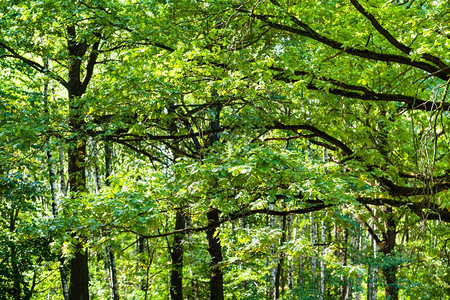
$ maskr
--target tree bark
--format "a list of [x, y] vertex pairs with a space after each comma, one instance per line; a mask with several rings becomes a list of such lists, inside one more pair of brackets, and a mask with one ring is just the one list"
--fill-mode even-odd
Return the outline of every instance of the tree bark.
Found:
[[[184, 240], [184, 234], [174, 234], [172, 245], [169, 248], [171, 259], [170, 287], [170, 294], [172, 300], [183, 300], [183, 264], [184, 248], [183, 244]], [[178, 209], [176, 212], [175, 221], [175, 230], [183, 230], [186, 226], [186, 217], [182, 209]], [[169, 134], [175, 134], [178, 130], [175, 120], [171, 120], [168, 127]], [[170, 105], [168, 111], [168, 115], [175, 115], [175, 107], [172, 105]], [[172, 157], [175, 162], [177, 155], [177, 151], [172, 151]], [[195, 146], [196, 150], [199, 151], [200, 147]], [[186, 124], [190, 127], [189, 123], [186, 120]]]
[[[303, 256], [300, 256], [299, 259], [299, 267], [297, 284], [298, 286], [303, 287], [303, 286], [305, 282], [304, 277], [305, 277], [304, 270], [304, 265]], [[300, 237], [304, 237], [306, 233], [306, 226], [302, 226], [302, 231], [301, 229]], [[305, 215], [301, 218], [306, 218], [306, 215]]]
[[207, 214], [209, 229], [206, 231], [208, 243], [208, 251], [210, 255], [211, 259], [210, 270], [210, 300], [224, 300], [223, 287], [223, 273], [220, 267], [220, 263], [223, 261], [221, 244], [216, 231], [218, 225], [214, 225], [219, 222], [219, 210], [212, 208], [207, 212]]
[[[314, 254], [311, 258], [311, 271], [312, 285], [314, 297], [317, 298], [317, 259], [315, 255]], [[313, 247], [316, 243], [317, 230], [316, 223], [314, 220], [314, 213], [310, 213], [310, 242]]]
[[[89, 296], [88, 285], [89, 287], [88, 259], [87, 251], [83, 251], [84, 237], [77, 237], [78, 240], [75, 246], [75, 256], [70, 262], [70, 272], [69, 300], [88, 300]], [[85, 166], [86, 146], [86, 142], [84, 138], [80, 137], [75, 139], [69, 147], [69, 153], [68, 157], [69, 163], [69, 184], [72, 198], [76, 198], [78, 193], [85, 191], [86, 187]], [[75, 132], [79, 132], [82, 127], [82, 121], [77, 118], [72, 117], [70, 121], [72, 127]]]
[[[275, 297], [274, 299], [278, 300], [280, 297], [280, 289], [283, 266], [284, 261], [284, 257], [282, 254], [278, 262], [276, 270], [275, 279]], [[286, 241], [286, 225], [287, 219], [286, 221], [286, 216], [282, 216], [282, 234], [280, 242], [280, 246], [282, 246]]]
[[111, 281], [112, 299], [114, 300], [120, 300], [119, 291], [117, 277], [116, 266], [116, 262], [114, 253], [111, 247], [111, 245], [107, 245], [106, 249], [107, 257], [109, 262], [108, 267], [109, 267], [110, 283]]
[[[396, 243], [396, 223], [394, 217], [392, 213], [392, 207], [386, 207], [383, 213], [387, 214], [387, 219], [385, 222], [385, 226], [386, 230], [383, 234], [383, 242], [381, 250], [385, 256], [390, 256], [395, 247]], [[385, 299], [392, 300], [398, 300], [398, 296], [399, 291], [397, 277], [397, 272], [398, 266], [394, 263], [390, 263], [392, 264], [383, 265], [382, 272], [385, 278]]]
[[[120, 299], [118, 282], [117, 278], [116, 261], [114, 253], [112, 248], [109, 243], [106, 247], [106, 251], [108, 262], [109, 275], [110, 279], [110, 284], [112, 295], [112, 300], [118, 300]], [[105, 152], [104, 156], [105, 160], [105, 185], [110, 187], [110, 177], [112, 173], [112, 149], [110, 145], [106, 142], [104, 146], [104, 150]], [[96, 180], [98, 182], [100, 181]], [[99, 183], [96, 184], [99, 185]]]
[[62, 145], [60, 145], [58, 146], [59, 158], [59, 164], [58, 171], [59, 179], [60, 183], [59, 188], [60, 193], [65, 197], [67, 196], [67, 191], [65, 174], [64, 169], [64, 150]]
[[[208, 224], [209, 226], [208, 230], [206, 231], [208, 243], [208, 250], [211, 259], [210, 268], [210, 300], [224, 300], [223, 287], [223, 271], [219, 265], [223, 261], [221, 244], [216, 231], [219, 226], [219, 210], [213, 207], [210, 207], [207, 213]], [[220, 140], [217, 132], [220, 128], [220, 115], [222, 108], [221, 104], [211, 109], [210, 128], [214, 133], [208, 135], [208, 146], [211, 147]], [[217, 92], [213, 91], [211, 95], [215, 100], [219, 97]]]
[[[269, 299], [271, 300], [275, 300], [277, 296], [276, 289], [276, 274], [277, 270], [276, 267], [270, 269], [269, 286]], [[276, 255], [276, 246], [274, 241], [272, 239], [270, 249], [270, 256], [274, 261], [273, 257], [277, 256]], [[270, 216], [269, 214], [268, 219], [268, 223], [270, 227], [271, 231], [275, 229], [275, 216]], [[269, 203], [269, 209], [272, 210], [274, 209], [274, 203]]]
[[[183, 287], [182, 282], [183, 274], [183, 256], [184, 252], [183, 241], [184, 234], [176, 234], [172, 245], [171, 254], [172, 265], [171, 269], [170, 282], [171, 283], [170, 288], [171, 300], [183, 300]], [[184, 229], [185, 227], [185, 215], [181, 209], [176, 211], [176, 219], [175, 230]]]
[[[344, 246], [343, 247], [342, 260], [342, 264], [343, 266], [347, 266], [348, 260], [348, 244], [348, 228], [345, 228], [342, 242]], [[340, 295], [340, 300], [347, 300], [348, 298], [348, 294], [349, 284], [348, 280], [346, 276], [342, 276], [341, 279], [342, 283]]]
[[[291, 256], [288, 256], [288, 272], [287, 279], [288, 289], [291, 290], [294, 288], [294, 265]], [[292, 225], [294, 221], [293, 218], [295, 218], [291, 215], [290, 215], [286, 218], [288, 218], [287, 222], [288, 232], [287, 241], [289, 242], [296, 239], [297, 232], [297, 228], [295, 227], [292, 231]]]
[[[84, 135], [85, 125], [84, 116], [82, 111], [83, 105], [80, 99], [84, 92], [83, 85], [81, 81], [81, 68], [82, 58], [86, 52], [88, 45], [84, 42], [78, 42], [76, 36], [76, 30], [75, 26], [67, 26], [67, 33], [68, 53], [72, 57], [69, 67], [67, 87], [69, 102], [69, 128], [74, 134], [74, 138], [69, 142], [68, 155], [69, 188], [73, 199], [78, 198], [78, 194], [86, 191], [86, 138]], [[75, 232], [76, 241], [74, 257], [70, 262], [70, 271], [69, 300], [89, 300], [89, 295], [88, 253], [84, 248], [85, 237], [77, 236]]]
[[367, 273], [368, 271], [367, 282], [367, 295], [366, 299], [368, 300], [372, 300], [373, 280], [373, 261], [371, 253], [372, 253], [374, 246], [374, 241], [371, 235], [369, 233], [367, 236], [367, 247], [371, 249], [367, 252], [369, 253], [368, 268]]
[[89, 295], [88, 284], [89, 280], [88, 276], [88, 255], [87, 250], [83, 250], [82, 246], [80, 243], [77, 247], [74, 258], [70, 262], [70, 270], [71, 278], [70, 276], [69, 295], [69, 300], [85, 300], [89, 299]]
[[147, 293], [148, 286], [148, 282], [147, 280], [142, 278], [142, 276], [143, 270], [142, 272], [143, 267], [146, 263], [145, 262], [143, 256], [146, 251], [147, 245], [146, 246], [147, 240], [143, 237], [139, 237], [138, 235], [136, 245], [136, 258], [137, 256], [136, 265], [136, 273], [140, 278], [140, 279], [137, 283], [137, 288], [138, 288], [146, 293]]
[[326, 225], [325, 221], [321, 221], [321, 237], [320, 242], [321, 240], [321, 247], [320, 245], [322, 259], [320, 262], [320, 276], [319, 295], [319, 300], [323, 300], [325, 295], [325, 262], [323, 258], [324, 258], [325, 252], [326, 232]]

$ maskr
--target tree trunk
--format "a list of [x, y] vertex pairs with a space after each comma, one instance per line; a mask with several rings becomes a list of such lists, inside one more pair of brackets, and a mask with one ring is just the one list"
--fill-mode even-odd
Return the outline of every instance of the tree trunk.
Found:
[[[282, 274], [282, 270], [284, 261], [284, 257], [282, 254], [277, 265], [275, 277], [275, 297], [274, 299], [278, 300], [280, 297], [280, 285]], [[282, 246], [286, 241], [286, 225], [287, 219], [286, 221], [286, 216], [283, 216], [282, 221], [282, 234], [280, 242], [280, 246]]]
[[[348, 240], [348, 230], [349, 229], [345, 228], [342, 242], [344, 246], [343, 247], [342, 260], [342, 264], [343, 266], [347, 266], [348, 256], [347, 254], [348, 250], [348, 244], [347, 246]], [[347, 300], [348, 294], [348, 288], [349, 282], [348, 284], [348, 279], [346, 276], [342, 276], [341, 279], [342, 283], [340, 295], [340, 299], [343, 300]]]
[[375, 243], [375, 241], [372, 236], [371, 239], [371, 247], [373, 255], [371, 259], [371, 264], [369, 265], [370, 269], [369, 271], [370, 279], [370, 294], [368, 291], [368, 300], [376, 300], [377, 298], [378, 286], [377, 280], [378, 282], [378, 268], [376, 264], [376, 261], [378, 249], [377, 243]]
[[208, 224], [209, 227], [207, 231], [208, 249], [211, 258], [210, 271], [210, 300], [224, 300], [223, 289], [223, 273], [220, 267], [220, 263], [223, 261], [221, 244], [217, 234], [216, 235], [216, 230], [219, 225], [217, 224], [219, 221], [219, 210], [212, 208], [207, 212]]
[[116, 266], [116, 262], [115, 258], [114, 253], [110, 245], [107, 245], [106, 250], [107, 256], [109, 263], [108, 263], [111, 286], [112, 294], [112, 299], [114, 300], [118, 300], [120, 299], [119, 295], [119, 291], [117, 277]]
[[[276, 278], [276, 274], [277, 270], [276, 268], [272, 268], [270, 269], [269, 278], [269, 299], [271, 300], [275, 300], [276, 298], [276, 284], [275, 286]], [[275, 216], [269, 215], [268, 216], [268, 223], [271, 230], [275, 230]], [[270, 256], [274, 261], [273, 257], [277, 256], [276, 255], [276, 248], [275, 243], [272, 239], [270, 249]], [[274, 205], [273, 203], [269, 203], [269, 210], [274, 210]]]
[[[172, 300], [183, 300], [183, 267], [184, 245], [183, 247], [184, 234], [174, 234], [172, 245], [169, 248], [171, 259], [170, 287], [170, 294]], [[175, 221], [175, 230], [180, 230], [185, 229], [187, 220], [185, 215], [182, 209], [178, 209], [176, 212]], [[178, 129], [174, 119], [169, 123], [168, 130], [170, 134], [175, 134], [178, 130]], [[172, 105], [170, 105], [168, 111], [168, 115], [175, 115], [175, 107]], [[175, 162], [177, 155], [177, 151], [172, 151], [172, 157]], [[195, 146], [196, 150], [200, 152], [200, 146]], [[189, 123], [186, 121], [187, 126], [190, 127]]]
[[[355, 288], [356, 295], [355, 296], [355, 300], [361, 300], [361, 292], [360, 292], [362, 289], [362, 278], [360, 274], [358, 273], [356, 277]], [[355, 248], [357, 249], [357, 253], [361, 253], [363, 247], [362, 246], [363, 232], [361, 231], [358, 236], [355, 237]]]
[[[68, 92], [69, 104], [69, 128], [74, 136], [69, 143], [68, 152], [68, 164], [69, 188], [73, 199], [79, 198], [79, 193], [86, 192], [86, 146], [84, 105], [82, 98], [93, 72], [93, 67], [86, 70], [85, 78], [81, 80], [83, 58], [88, 50], [89, 45], [77, 37], [77, 27], [73, 24], [66, 27], [67, 48], [70, 59], [68, 71], [68, 79], [65, 86]], [[74, 257], [70, 262], [70, 272], [71, 270], [69, 293], [69, 300], [89, 300], [89, 284], [88, 253], [84, 246], [87, 238], [74, 233], [76, 240]], [[98, 55], [99, 41], [93, 43], [89, 58], [88, 65], [94, 66]]]
[[[172, 300], [183, 300], [183, 285], [182, 281], [183, 275], [183, 255], [184, 251], [183, 246], [183, 238], [184, 234], [174, 234], [174, 239], [171, 251], [171, 257], [172, 263], [170, 279], [170, 292]], [[185, 229], [185, 215], [180, 208], [176, 213], [176, 219], [175, 230]]]
[[[287, 279], [288, 289], [291, 290], [294, 288], [294, 265], [292, 260], [292, 256], [289, 256], [288, 261], [288, 274]], [[296, 239], [297, 232], [297, 228], [295, 226], [293, 230], [292, 229], [293, 219], [293, 215], [289, 215], [287, 224], [288, 230], [288, 234], [287, 241], [290, 242]]]
[[[299, 259], [299, 267], [297, 284], [298, 286], [303, 287], [305, 282], [304, 277], [305, 277], [304, 272], [304, 265], [303, 256], [300, 256]], [[306, 233], [306, 226], [302, 226], [302, 231], [301, 229], [300, 237], [304, 237]], [[307, 218], [305, 214], [302, 218]]]
[[88, 280], [89, 282], [88, 273], [88, 255], [87, 250], [83, 250], [81, 244], [79, 244], [74, 255], [76, 256], [70, 260], [70, 270], [71, 278], [70, 276], [69, 295], [69, 300], [85, 300], [89, 299]]
[[[114, 253], [112, 248], [109, 243], [106, 247], [106, 251], [108, 262], [110, 284], [112, 295], [112, 300], [120, 300], [119, 291], [116, 267], [116, 261]], [[110, 177], [112, 173], [112, 149], [109, 143], [105, 142], [104, 148], [105, 154], [104, 153], [105, 163], [105, 185], [110, 187]], [[96, 181], [99, 189], [100, 184], [100, 180], [97, 178]], [[97, 165], [95, 169], [98, 169]]]
[[[383, 240], [382, 249], [381, 249], [385, 256], [390, 256], [395, 247], [396, 243], [396, 225], [395, 220], [392, 213], [392, 207], [386, 207], [383, 213], [387, 214], [387, 219], [385, 222], [385, 226], [386, 230], [383, 234]], [[383, 265], [382, 272], [385, 278], [385, 299], [392, 300], [398, 300], [398, 294], [399, 290], [396, 275], [397, 277], [397, 265], [394, 263], [390, 263], [392, 264]]]
[[54, 217], [56, 217], [58, 213], [58, 208], [56, 192], [55, 172], [52, 163], [53, 159], [52, 154], [50, 150], [46, 150], [47, 158], [47, 162], [49, 177], [50, 189], [52, 200], [51, 206], [52, 208], [52, 213]]
[[[194, 275], [193, 268], [190, 268], [189, 270], [191, 281], [190, 280], [191, 290], [191, 294], [185, 297], [188, 299], [197, 300], [199, 300], [199, 285], [197, 280]], [[188, 246], [188, 250], [191, 251], [193, 250], [191, 240], [192, 242], [192, 238], [193, 234], [191, 230], [186, 234], [185, 241]], [[192, 221], [190, 216], [189, 215], [185, 215], [185, 221], [186, 227], [191, 228], [192, 226]]]
[[[84, 237], [77, 237], [78, 242], [75, 248], [74, 258], [70, 262], [70, 269], [71, 273], [69, 291], [69, 300], [88, 300], [89, 296], [88, 285], [89, 287], [88, 259], [87, 251], [83, 251]], [[69, 163], [69, 184], [73, 199], [76, 198], [78, 193], [85, 191], [86, 187], [85, 166], [86, 146], [86, 142], [84, 138], [78, 136], [69, 147], [69, 153], [68, 157]], [[71, 121], [70, 119], [71, 126], [75, 132], [79, 132], [82, 127], [82, 121], [77, 117], [72, 116]]]
[[[223, 287], [223, 271], [221, 268], [220, 263], [223, 261], [221, 244], [216, 231], [219, 225], [219, 210], [213, 207], [210, 207], [207, 213], [208, 225], [208, 230], [206, 231], [208, 243], [208, 251], [211, 257], [210, 270], [210, 294], [211, 300], [224, 300]], [[210, 129], [215, 133], [208, 134], [208, 147], [213, 147], [214, 143], [219, 142], [219, 137], [217, 133], [220, 128], [220, 115], [222, 108], [220, 104], [211, 109]], [[218, 93], [213, 91], [211, 96], [214, 100], [218, 98]]]
[[60, 145], [58, 146], [59, 158], [59, 164], [58, 171], [60, 183], [59, 188], [60, 193], [65, 197], [67, 196], [67, 191], [65, 174], [64, 169], [64, 150], [62, 145]]
[[370, 246], [370, 251], [368, 251], [370, 257], [368, 260], [368, 268], [367, 273], [368, 271], [367, 282], [367, 295], [366, 299], [368, 300], [372, 300], [373, 281], [374, 276], [373, 275], [373, 259], [371, 254], [374, 248], [374, 241], [371, 235], [369, 234], [368, 233], [367, 240], [367, 245], [368, 249]]
[[[325, 262], [324, 257], [325, 253], [326, 231], [326, 225], [325, 221], [321, 221], [321, 235], [320, 240], [321, 244], [320, 248], [321, 254], [320, 269], [320, 273], [319, 294], [319, 300], [323, 300], [324, 299], [325, 291]], [[323, 162], [326, 163], [327, 161], [327, 149], [323, 147]]]
[[[81, 135], [84, 125], [83, 117], [78, 114], [78, 109], [71, 105], [71, 114], [69, 122], [72, 131], [78, 134], [69, 145], [68, 156], [69, 185], [72, 199], [78, 197], [78, 193], [86, 192], [86, 176], [85, 172], [86, 146], [86, 139]], [[89, 283], [87, 251], [83, 251], [84, 237], [78, 237], [78, 244], [74, 246], [76, 250], [74, 254], [75, 256], [70, 263], [71, 274], [69, 292], [69, 300], [88, 300], [89, 296], [88, 287]], [[69, 98], [73, 100], [78, 96], [82, 96], [70, 93]]]
[[[317, 298], [317, 273], [316, 275], [317, 269], [317, 259], [315, 255], [314, 254], [311, 258], [311, 270], [312, 286], [314, 297]], [[310, 240], [312, 247], [314, 247], [316, 243], [317, 229], [316, 224], [314, 220], [314, 214], [310, 212]]]
[[147, 279], [143, 279], [143, 267], [146, 263], [144, 260], [143, 256], [146, 251], [147, 246], [146, 245], [146, 239], [138, 236], [137, 238], [136, 247], [136, 275], [140, 278], [138, 282], [136, 282], [136, 287], [147, 294], [148, 284]]
[[320, 277], [319, 296], [319, 300], [323, 300], [324, 299], [325, 291], [325, 262], [323, 258], [324, 258], [325, 252], [326, 232], [326, 225], [325, 221], [321, 221], [321, 237], [320, 242], [321, 240], [321, 247], [320, 245], [322, 259], [320, 263]]
[[[21, 274], [17, 265], [17, 253], [16, 246], [13, 242], [10, 246], [10, 253], [9, 261], [13, 278], [13, 283], [11, 293], [12, 298], [15, 300], [21, 300], [22, 287], [21, 283], [23, 279]], [[19, 209], [11, 209], [11, 214], [9, 217], [10, 220], [9, 225], [9, 230], [11, 234], [14, 234], [16, 227], [15, 225], [17, 221], [19, 214]]]

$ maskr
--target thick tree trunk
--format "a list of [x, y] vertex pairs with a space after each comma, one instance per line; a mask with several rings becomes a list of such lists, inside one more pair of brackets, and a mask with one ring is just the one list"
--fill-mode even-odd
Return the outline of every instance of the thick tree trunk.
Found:
[[[184, 296], [188, 299], [197, 300], [201, 299], [199, 297], [199, 285], [197, 280], [195, 277], [193, 268], [190, 268], [189, 271], [191, 280], [190, 281], [190, 286], [192, 288], [187, 290], [190, 291], [190, 294]], [[192, 251], [193, 249], [193, 243], [191, 243], [193, 234], [191, 230], [186, 234], [185, 239], [185, 241], [187, 245], [188, 249], [188, 251]], [[192, 221], [190, 216], [189, 215], [185, 215], [185, 221], [186, 227], [191, 228], [192, 226]]]
[[[385, 256], [389, 256], [395, 248], [396, 242], [396, 225], [395, 220], [392, 213], [392, 207], [387, 207], [384, 212], [387, 214], [387, 219], [385, 225], [386, 230], [383, 235], [383, 242], [381, 251], [383, 252]], [[397, 279], [397, 271], [398, 267], [394, 264], [389, 264], [382, 267], [382, 272], [384, 276], [385, 280], [385, 299], [392, 300], [398, 300], [398, 296], [399, 291]]]
[[[184, 239], [184, 234], [175, 234], [173, 238], [173, 243], [169, 248], [171, 259], [170, 287], [170, 294], [172, 300], [183, 300], [183, 267], [184, 245], [183, 247]], [[185, 228], [187, 220], [185, 215], [182, 209], [178, 209], [176, 212], [175, 221], [175, 230], [181, 230]], [[168, 130], [171, 134], [175, 134], [178, 130], [175, 120], [172, 120], [169, 124]], [[171, 104], [168, 110], [169, 115], [175, 115], [175, 107]], [[172, 157], [175, 162], [177, 155], [177, 151], [172, 151]], [[200, 151], [200, 146], [194, 143], [197, 151]], [[190, 128], [190, 124], [186, 121], [187, 126]]]
[[[88, 259], [87, 251], [83, 250], [84, 238], [79, 236], [77, 236], [78, 242], [74, 255], [75, 256], [70, 262], [70, 271], [69, 300], [88, 300], [89, 296], [88, 285], [89, 287]], [[69, 163], [69, 184], [72, 197], [76, 198], [78, 193], [85, 191], [86, 187], [85, 167], [86, 145], [86, 140], [80, 137], [75, 139], [69, 147], [69, 153], [68, 157]], [[76, 118], [71, 118], [71, 126], [76, 132], [82, 128], [81, 121]]]
[[223, 261], [221, 244], [217, 234], [215, 235], [219, 220], [219, 210], [212, 208], [207, 212], [208, 223], [209, 227], [207, 231], [206, 231], [208, 243], [208, 251], [210, 255], [211, 259], [210, 274], [210, 300], [224, 300], [223, 287], [223, 273], [220, 267], [220, 263]]
[[[219, 225], [219, 210], [211, 206], [207, 214], [208, 223], [209, 229], [206, 231], [208, 243], [208, 250], [211, 259], [210, 268], [210, 300], [224, 300], [223, 287], [223, 272], [219, 264], [223, 261], [221, 243], [216, 230]], [[211, 109], [210, 129], [216, 133], [208, 134], [208, 146], [211, 147], [220, 140], [217, 133], [220, 128], [220, 115], [222, 108], [221, 104]], [[211, 95], [213, 99], [218, 99], [218, 94], [214, 91]]]
[[[182, 282], [183, 274], [183, 255], [184, 251], [183, 246], [183, 234], [174, 234], [174, 239], [171, 251], [171, 257], [172, 263], [170, 279], [171, 284], [170, 288], [171, 300], [183, 300], [183, 287]], [[176, 219], [175, 230], [185, 229], [185, 215], [181, 209], [176, 212]]]
[[[99, 41], [94, 43], [89, 58], [88, 64], [92, 66], [86, 73], [83, 82], [81, 78], [83, 58], [87, 51], [89, 45], [78, 38], [76, 26], [74, 24], [67, 27], [67, 48], [70, 58], [66, 88], [68, 92], [69, 104], [69, 128], [75, 136], [69, 141], [68, 154], [68, 164], [69, 186], [72, 198], [76, 199], [80, 193], [86, 192], [86, 140], [85, 131], [84, 105], [82, 98], [92, 74], [93, 68], [95, 64], [98, 54]], [[74, 233], [77, 239], [75, 246], [74, 258], [70, 262], [70, 270], [71, 272], [69, 290], [69, 300], [89, 300], [89, 282], [88, 259], [88, 253], [84, 246], [87, 238]]]
[[70, 276], [69, 295], [69, 300], [85, 300], [89, 299], [89, 295], [88, 284], [89, 280], [88, 269], [88, 255], [87, 250], [83, 251], [82, 246], [78, 244], [78, 248], [75, 253], [75, 257], [70, 261], [70, 270], [71, 278]]

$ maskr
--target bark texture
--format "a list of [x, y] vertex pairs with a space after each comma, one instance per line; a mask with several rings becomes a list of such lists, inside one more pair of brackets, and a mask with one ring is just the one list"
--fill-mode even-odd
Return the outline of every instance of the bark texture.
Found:
[[[184, 251], [183, 242], [183, 234], [174, 234], [174, 239], [171, 251], [171, 257], [172, 263], [170, 279], [171, 286], [170, 287], [171, 300], [183, 300], [183, 287], [182, 283], [183, 261], [183, 255]], [[176, 219], [175, 230], [184, 229], [185, 227], [185, 217], [184, 213], [179, 209], [176, 214]]]
[[208, 223], [210, 227], [207, 231], [208, 249], [211, 258], [210, 281], [210, 300], [224, 300], [223, 287], [223, 273], [220, 267], [220, 263], [223, 261], [221, 244], [217, 234], [216, 233], [217, 226], [214, 225], [219, 223], [219, 211], [216, 209], [210, 209], [207, 214], [208, 219]]

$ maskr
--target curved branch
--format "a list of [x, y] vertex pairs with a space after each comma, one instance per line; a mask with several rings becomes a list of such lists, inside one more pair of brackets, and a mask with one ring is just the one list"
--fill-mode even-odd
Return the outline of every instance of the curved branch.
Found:
[[[191, 232], [202, 232], [227, 222], [258, 214], [262, 214], [278, 216], [287, 216], [297, 214], [304, 214], [336, 206], [336, 204], [325, 204], [323, 201], [318, 200], [314, 201], [305, 201], [311, 204], [311, 206], [305, 208], [282, 211], [267, 209], [258, 209], [240, 211], [232, 213], [215, 223], [200, 227], [192, 227], [160, 233], [152, 235], [145, 235], [133, 230], [127, 229], [127, 231], [135, 233], [142, 237], [150, 239], [155, 238], [165, 237], [176, 234]], [[424, 203], [414, 203], [390, 199], [378, 198], [370, 198], [360, 197], [355, 199], [359, 204], [368, 205], [382, 206], [387, 205], [395, 207], [404, 207], [409, 209], [418, 216], [426, 220], [439, 220], [450, 224], [450, 211], [438, 208], [437, 206]], [[432, 210], [430, 212], [426, 210]]]
[[86, 73], [82, 83], [82, 87], [83, 93], [85, 92], [90, 81], [93, 75], [94, 67], [97, 62], [97, 60], [99, 53], [100, 39], [92, 45], [92, 49], [90, 54], [88, 60], [86, 68]]
[[[332, 88], [324, 91], [327, 93], [345, 97], [369, 101], [376, 101], [399, 102], [404, 103], [410, 109], [414, 109], [427, 111], [444, 110], [450, 110], [450, 103], [427, 101], [416, 97], [399, 94], [377, 93], [363, 86], [354, 85], [350, 84], [330, 78], [315, 75], [305, 71], [294, 71], [294, 76], [310, 76], [324, 82], [328, 82], [340, 88]], [[277, 80], [281, 80], [287, 82], [295, 82], [299, 80], [288, 78], [281, 68], [272, 67], [271, 70], [278, 71], [281, 72], [273, 77]], [[305, 87], [310, 90], [323, 90], [314, 83], [310, 83]]]
[[381, 25], [372, 14], [366, 11], [360, 4], [357, 0], [350, 0], [350, 1], [355, 8], [365, 17], [369, 20], [375, 29], [383, 36], [394, 46], [398, 49], [406, 54], [410, 53], [412, 49], [401, 43], [395, 38], [383, 27]]
[[62, 85], [67, 88], [68, 84], [64, 79], [54, 74], [48, 69], [44, 66], [34, 61], [27, 58], [20, 54], [15, 50], [4, 43], [0, 41], [0, 47], [1, 47], [6, 50], [11, 54], [6, 56], [11, 57], [17, 59], [18, 59], [27, 65], [34, 69], [40, 73], [44, 74], [54, 79], [60, 83]]
[[336, 147], [340, 149], [348, 156], [351, 156], [355, 153], [349, 147], [339, 140], [335, 138], [313, 126], [304, 124], [298, 125], [289, 125], [283, 124], [279, 122], [275, 122], [273, 126], [268, 126], [265, 128], [271, 130], [276, 129], [280, 129], [289, 130], [297, 133], [298, 130], [307, 130], [311, 132], [316, 136], [321, 138], [325, 140]]
[[[450, 189], [450, 182], [444, 181], [436, 183], [432, 186], [410, 187], [397, 185], [387, 178], [386, 177], [374, 176], [377, 179], [381, 186], [387, 190], [391, 196], [396, 197], [401, 196], [406, 197], [431, 195]], [[286, 125], [276, 121], [273, 126], [268, 126], [265, 128], [270, 130], [279, 129], [289, 130], [297, 133], [298, 130], [307, 130], [311, 132], [316, 136], [322, 138], [342, 151], [349, 157], [363, 161], [362, 157], [355, 156], [354, 151], [341, 141], [311, 125], [300, 124], [298, 125]], [[373, 170], [374, 166], [367, 166], [369, 172]]]
[[156, 238], [169, 236], [175, 234], [190, 232], [200, 232], [205, 231], [209, 229], [217, 227], [220, 225], [230, 221], [239, 219], [253, 215], [257, 214], [261, 214], [281, 216], [286, 216], [296, 214], [304, 214], [334, 206], [333, 204], [320, 204], [306, 208], [290, 210], [286, 211], [281, 211], [265, 209], [258, 209], [246, 211], [237, 212], [229, 215], [221, 219], [217, 222], [211, 224], [207, 226], [197, 227], [192, 227], [183, 229], [175, 230], [169, 232], [161, 233], [154, 235], [142, 235], [137, 232], [133, 232], [138, 234], [142, 237], [147, 238]]
[[264, 15], [254, 14], [241, 10], [256, 18], [264, 22], [272, 28], [281, 30], [301, 36], [307, 37], [312, 39], [332, 48], [357, 57], [365, 58], [377, 61], [390, 62], [416, 67], [427, 72], [436, 77], [446, 81], [450, 74], [450, 69], [446, 68], [440, 69], [428, 63], [414, 60], [409, 57], [399, 55], [379, 53], [374, 51], [345, 46], [343, 43], [337, 41], [326, 37], [314, 31], [311, 27], [294, 16], [290, 16], [291, 21], [301, 28], [297, 28], [277, 23], [270, 21], [270, 16]]
[[[350, 0], [353, 6], [365, 17], [370, 21], [373, 26], [380, 34], [386, 38], [386, 40], [398, 49], [406, 54], [410, 54], [412, 50], [411, 48], [401, 43], [396, 39], [377, 21], [375, 17], [364, 9], [357, 0]], [[443, 69], [449, 67], [441, 59], [428, 53], [422, 54], [422, 58], [431, 62]]]

